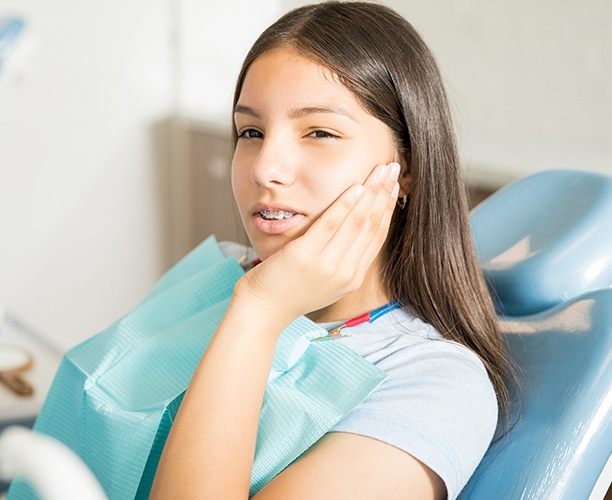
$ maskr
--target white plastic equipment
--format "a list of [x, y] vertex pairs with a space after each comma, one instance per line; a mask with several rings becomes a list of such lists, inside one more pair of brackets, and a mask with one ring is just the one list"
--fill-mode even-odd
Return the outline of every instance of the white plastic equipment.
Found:
[[103, 490], [92, 473], [75, 453], [54, 438], [39, 433], [33, 432], [23, 427], [13, 426], [4, 430], [0, 436], [0, 479], [7, 481], [17, 478], [27, 480], [44, 500], [106, 500], [107, 498]]

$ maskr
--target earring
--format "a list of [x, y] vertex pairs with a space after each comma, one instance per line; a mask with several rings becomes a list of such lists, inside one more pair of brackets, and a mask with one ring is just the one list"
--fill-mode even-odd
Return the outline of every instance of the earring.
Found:
[[406, 206], [408, 198], [408, 196], [405, 192], [403, 195], [404, 196], [399, 197], [397, 201], [397, 205], [398, 205], [400, 209], [404, 209]]

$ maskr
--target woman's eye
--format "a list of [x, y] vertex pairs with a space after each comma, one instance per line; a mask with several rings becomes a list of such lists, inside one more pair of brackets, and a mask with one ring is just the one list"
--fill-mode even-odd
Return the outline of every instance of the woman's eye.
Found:
[[238, 133], [238, 138], [247, 138], [245, 139], [262, 138], [263, 134], [259, 131], [255, 129], [244, 129]]
[[338, 136], [326, 131], [322, 130], [316, 130], [307, 135], [309, 136], [307, 137], [317, 138], [317, 139], [321, 138], [324, 139], [328, 138], [332, 139], [336, 139], [339, 137]]

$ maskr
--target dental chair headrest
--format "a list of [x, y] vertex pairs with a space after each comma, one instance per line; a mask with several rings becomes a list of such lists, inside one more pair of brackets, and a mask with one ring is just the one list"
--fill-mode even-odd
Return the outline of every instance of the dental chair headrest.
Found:
[[498, 313], [504, 315], [526, 315], [540, 312], [586, 292], [612, 286], [612, 177], [600, 174], [574, 171], [547, 171], [522, 179], [498, 191], [474, 209], [471, 215], [471, 224], [476, 250], [482, 270], [495, 298]]

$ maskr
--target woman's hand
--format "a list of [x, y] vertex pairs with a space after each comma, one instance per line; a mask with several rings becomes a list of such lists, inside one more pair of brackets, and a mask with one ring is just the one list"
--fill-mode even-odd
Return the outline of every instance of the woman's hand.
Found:
[[330, 305], [361, 286], [367, 271], [378, 254], [386, 238], [399, 190], [398, 181], [399, 167], [397, 163], [376, 166], [362, 185], [353, 185], [338, 198], [302, 236], [290, 242], [244, 276], [236, 286], [234, 299], [239, 302], [243, 300], [256, 303], [258, 308], [275, 316], [286, 325], [297, 317]]

